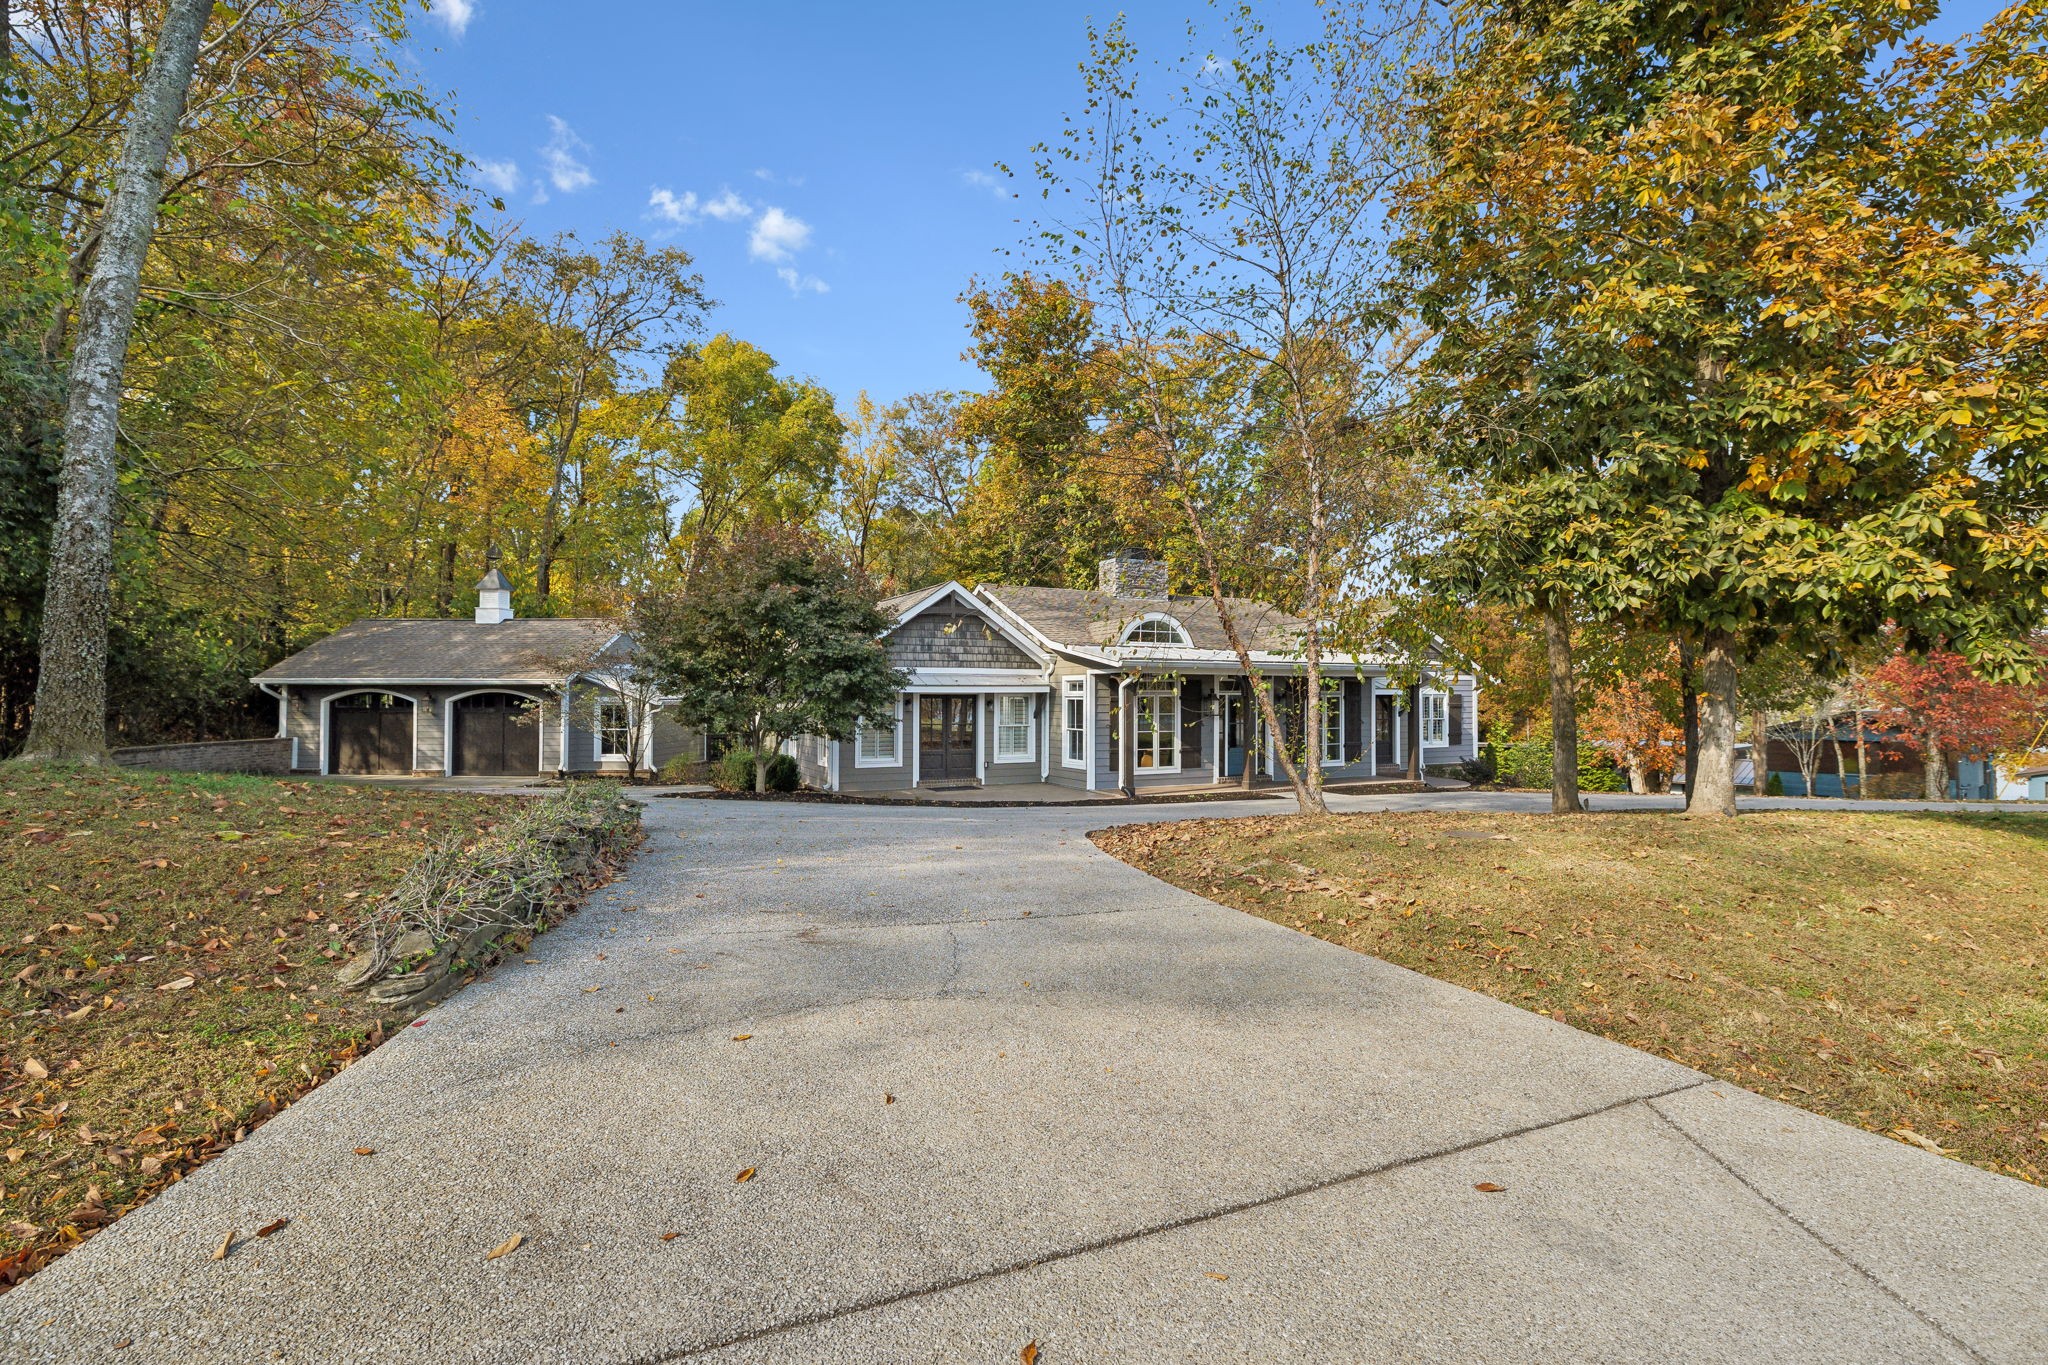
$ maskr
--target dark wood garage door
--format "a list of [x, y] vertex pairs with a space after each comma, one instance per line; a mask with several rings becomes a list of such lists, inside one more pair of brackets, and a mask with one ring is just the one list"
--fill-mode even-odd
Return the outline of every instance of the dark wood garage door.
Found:
[[454, 703], [454, 773], [466, 775], [534, 774], [539, 768], [540, 723], [531, 699], [502, 692], [459, 697]]
[[335, 699], [329, 706], [329, 741], [328, 772], [343, 774], [404, 774], [413, 771], [414, 704], [408, 699], [384, 693], [357, 693]]

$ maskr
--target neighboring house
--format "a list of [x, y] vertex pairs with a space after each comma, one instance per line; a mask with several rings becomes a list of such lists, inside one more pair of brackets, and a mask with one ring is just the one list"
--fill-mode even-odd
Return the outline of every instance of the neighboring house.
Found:
[[[1044, 783], [1086, 790], [1154, 790], [1218, 785], [1241, 780], [1248, 766], [1257, 784], [1285, 778], [1215, 604], [1209, 597], [1168, 596], [1164, 564], [1129, 555], [1102, 560], [1096, 590], [946, 583], [881, 602], [891, 624], [883, 634], [893, 663], [908, 675], [892, 715], [866, 719], [850, 742], [805, 737], [788, 744], [807, 783], [822, 790], [848, 792]], [[1476, 682], [1469, 674], [1431, 678], [1420, 695], [1419, 724], [1379, 659], [1334, 653], [1323, 660], [1328, 703], [1317, 749], [1328, 782], [1405, 773], [1410, 744], [1420, 741], [1424, 765], [1451, 764], [1477, 753]], [[1303, 688], [1299, 620], [1270, 606], [1232, 598], [1232, 614], [1260, 672], [1274, 681], [1290, 738], [1297, 739]]]
[[[1785, 795], [1828, 797], [1858, 795], [1857, 715], [1847, 711], [1833, 719], [1831, 732], [1820, 744], [1812, 792], [1808, 794], [1796, 747], [1787, 739], [1798, 736], [1801, 726], [1788, 725], [1771, 726], [1766, 777], [1777, 777]], [[1919, 798], [1924, 792], [1925, 754], [1920, 740], [1903, 732], [1871, 725], [1863, 730], [1864, 746], [1870, 765], [1868, 795], [1874, 798]], [[2048, 796], [2043, 783], [2028, 779], [2026, 769], [2013, 773], [1989, 759], [1967, 759], [1952, 751], [1946, 755], [1946, 797], [1960, 800], [2027, 799]], [[1841, 763], [1847, 774], [1837, 769], [1837, 744]]]
[[2001, 799], [2024, 799], [2041, 800], [2048, 799], [2048, 764], [2020, 768], [2011, 773], [1999, 794]]
[[702, 758], [703, 738], [660, 715], [661, 699], [645, 696], [630, 681], [631, 640], [615, 621], [593, 618], [515, 620], [509, 582], [494, 566], [478, 585], [479, 601], [473, 619], [372, 619], [356, 621], [254, 677], [255, 684], [279, 701], [279, 736], [293, 739], [293, 771], [320, 774], [524, 775], [555, 772], [624, 772], [636, 744], [639, 768], [656, 768], [676, 757]]

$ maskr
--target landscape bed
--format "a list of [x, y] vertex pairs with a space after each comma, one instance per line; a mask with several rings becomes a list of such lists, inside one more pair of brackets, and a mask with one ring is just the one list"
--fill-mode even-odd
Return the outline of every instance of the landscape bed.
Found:
[[1707, 824], [1656, 812], [1569, 817], [1420, 813], [1195, 821], [1110, 828], [1091, 836], [1103, 849], [1165, 880], [1235, 908], [1551, 1016], [1828, 1116], [2039, 1184], [2048, 1183], [2048, 842], [2048, 816], [1778, 812]]
[[532, 800], [323, 782], [122, 772], [0, 772], [0, 1241], [0, 1290], [80, 1241], [354, 1060], [415, 1011], [339, 987], [336, 970], [360, 944], [376, 905], [429, 850], [489, 834]]

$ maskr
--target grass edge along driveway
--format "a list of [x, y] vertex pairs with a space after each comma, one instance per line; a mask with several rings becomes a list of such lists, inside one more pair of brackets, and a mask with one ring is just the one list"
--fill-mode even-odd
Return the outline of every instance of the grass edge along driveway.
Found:
[[1549, 816], [1467, 813], [1409, 813], [1207, 820], [1113, 827], [1090, 836], [1105, 850], [1166, 881], [1259, 917], [1542, 1013], [1830, 1117], [2038, 1184], [2048, 1184], [2048, 816], [1801, 812], [1754, 814], [1710, 825], [1659, 812]]
[[499, 798], [311, 781], [113, 771], [0, 769], [0, 1292], [178, 1178], [378, 1043], [400, 1017], [335, 988], [334, 974], [361, 914], [431, 841], [480, 834], [505, 808]]

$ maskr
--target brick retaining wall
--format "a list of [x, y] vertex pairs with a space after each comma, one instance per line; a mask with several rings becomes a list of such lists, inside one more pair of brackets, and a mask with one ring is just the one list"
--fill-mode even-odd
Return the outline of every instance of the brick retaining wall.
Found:
[[117, 765], [130, 768], [192, 772], [234, 772], [284, 775], [290, 771], [293, 741], [289, 738], [256, 739], [124, 747], [112, 750], [112, 758]]

